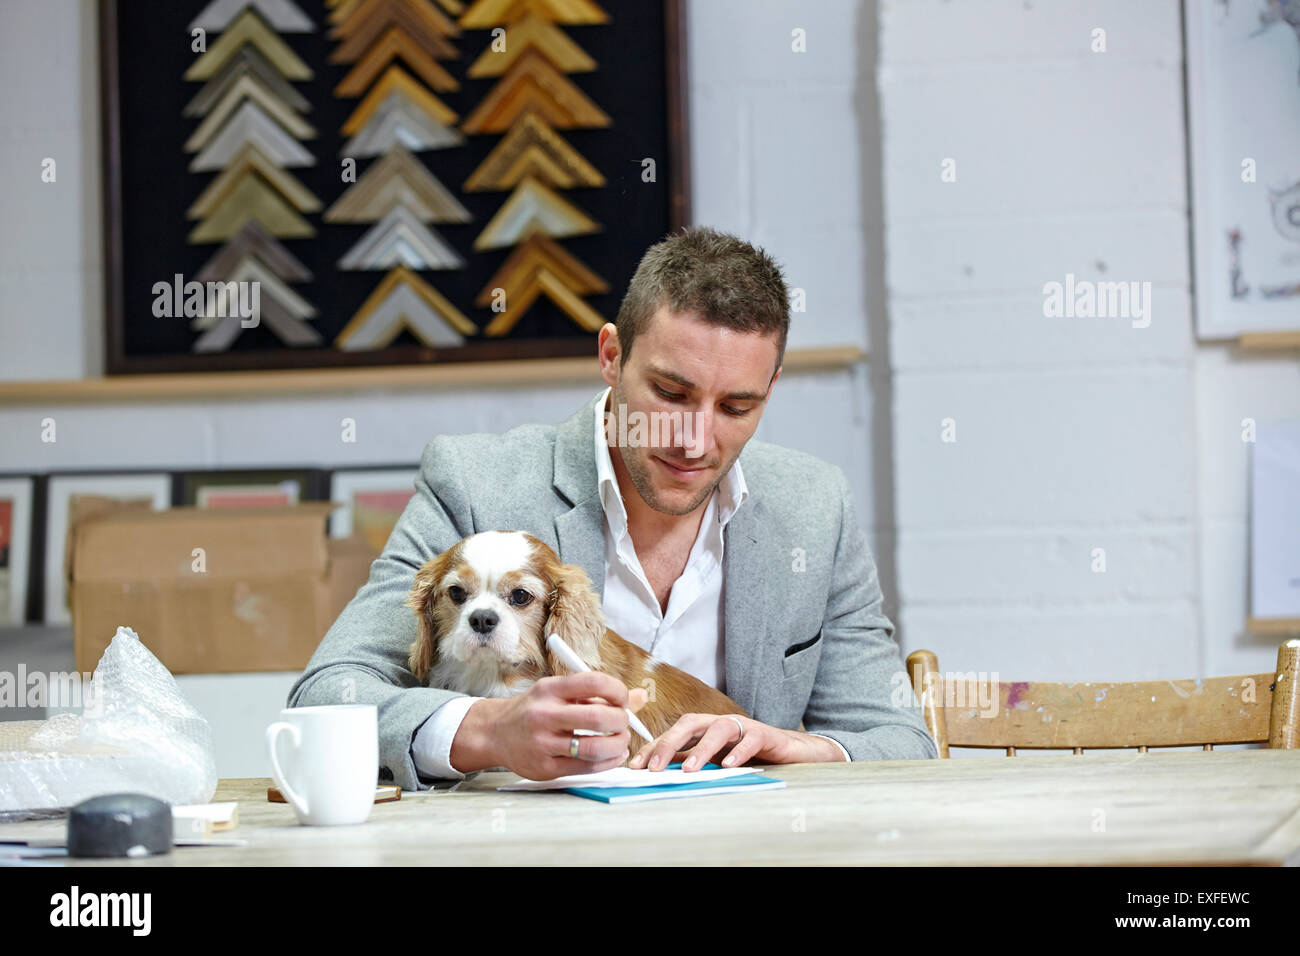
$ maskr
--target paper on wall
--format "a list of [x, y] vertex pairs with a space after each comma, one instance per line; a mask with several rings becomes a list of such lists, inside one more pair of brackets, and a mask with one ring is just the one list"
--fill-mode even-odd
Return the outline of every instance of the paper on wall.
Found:
[[1300, 421], [1258, 423], [1252, 457], [1250, 570], [1251, 574], [1251, 616], [1255, 618], [1300, 618]]

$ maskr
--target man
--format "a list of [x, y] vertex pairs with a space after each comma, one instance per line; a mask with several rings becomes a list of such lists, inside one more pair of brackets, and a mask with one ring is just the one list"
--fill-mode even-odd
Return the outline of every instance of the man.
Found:
[[[378, 705], [381, 765], [403, 789], [426, 789], [422, 778], [454, 778], [497, 765], [534, 779], [613, 768], [628, 758], [631, 739], [623, 706], [644, 704], [644, 695], [599, 672], [546, 678], [512, 699], [475, 698], [418, 684], [406, 665], [417, 622], [404, 603], [419, 566], [470, 533], [497, 529], [526, 530], [553, 546], [563, 561], [583, 566], [600, 592], [609, 627], [639, 646], [728, 693], [752, 719], [691, 714], [632, 756], [630, 766], [657, 770], [689, 747], [688, 771], [720, 755], [727, 765], [937, 757], [917, 707], [896, 707], [890, 699], [903, 668], [872, 561], [841, 470], [805, 454], [751, 440], [781, 369], [789, 320], [788, 294], [780, 269], [764, 252], [726, 234], [694, 226], [648, 249], [628, 289], [615, 323], [601, 329], [597, 348], [606, 389], [560, 426], [521, 426], [501, 435], [438, 436], [426, 446], [414, 495], [362, 589], [334, 623], [290, 694], [289, 706], [352, 702]], [[577, 728], [608, 734], [581, 736], [576, 757], [569, 750]], [[637, 418], [674, 424], [667, 429], [637, 429]]]

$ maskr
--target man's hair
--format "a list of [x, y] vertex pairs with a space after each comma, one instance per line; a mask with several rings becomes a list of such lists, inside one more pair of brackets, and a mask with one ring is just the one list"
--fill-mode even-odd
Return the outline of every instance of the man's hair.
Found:
[[734, 236], [703, 226], [685, 227], [649, 248], [642, 258], [622, 302], [615, 322], [621, 350], [621, 366], [626, 364], [637, 335], [644, 331], [661, 306], [673, 312], [690, 312], [712, 324], [739, 331], [778, 335], [777, 369], [782, 364], [789, 324], [789, 296], [781, 268], [766, 252]]

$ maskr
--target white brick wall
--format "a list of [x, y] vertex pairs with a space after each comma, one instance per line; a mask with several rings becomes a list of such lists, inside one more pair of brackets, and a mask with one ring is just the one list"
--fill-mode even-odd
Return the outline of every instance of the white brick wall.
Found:
[[[850, 0], [821, 0], [814, 5], [744, 0], [691, 0], [688, 8], [693, 221], [724, 228], [762, 245], [785, 265], [789, 281], [807, 293], [807, 312], [793, 316], [790, 347], [868, 343], [866, 245], [871, 208], [878, 208], [879, 177], [863, 176], [859, 143], [875, 143], [875, 123], [864, 133], [858, 98], [875, 65], [860, 61], [858, 35], [874, 28], [875, 13]], [[59, 379], [98, 374], [102, 366], [96, 55], [92, 0], [0, 0], [0, 380]], [[591, 393], [581, 386], [449, 392], [79, 406], [0, 407], [0, 469], [250, 467], [284, 464], [357, 465], [416, 459], [425, 441], [438, 431], [499, 431], [525, 421], [559, 421]], [[846, 469], [863, 523], [877, 544], [891, 604], [892, 544], [886, 529], [875, 535], [876, 496], [889, 496], [872, 482], [887, 463], [887, 453], [872, 451], [873, 414], [868, 375], [863, 368], [842, 372], [786, 375], [778, 385], [758, 437], [811, 452]], [[250, 745], [243, 713], [274, 714], [284, 700], [273, 674], [263, 680], [187, 687], [220, 728], [219, 771], [226, 776], [265, 772], [260, 750]], [[58, 184], [42, 189], [39, 160], [47, 154], [58, 158]], [[39, 421], [48, 414], [58, 420], [58, 444], [39, 442]], [[339, 419], [357, 419], [359, 440], [354, 446], [338, 442]], [[807, 30], [808, 54], [791, 53], [791, 29]], [[873, 205], [860, 193], [869, 188], [877, 194]]]
[[[875, 348], [870, 372], [793, 376], [781, 383], [760, 437], [812, 451], [846, 468], [877, 552], [891, 608], [901, 597], [904, 648], [931, 646], [952, 669], [1000, 670], [1005, 677], [1134, 678], [1268, 669], [1274, 643], [1245, 637], [1247, 464], [1239, 422], [1300, 414], [1300, 365], [1292, 355], [1244, 357], [1228, 346], [1195, 342], [1191, 310], [1179, 16], [1177, 0], [880, 0], [689, 0], [688, 20], [694, 220], [737, 232], [769, 248], [807, 295], [808, 312], [794, 316], [791, 346], [852, 342]], [[0, 379], [69, 378], [98, 371], [101, 276], [93, 3], [88, 0], [4, 0], [0, 19]], [[558, 420], [587, 393], [580, 387], [498, 392], [39, 408], [0, 408], [0, 469], [363, 463], [411, 458], [434, 430], [498, 430], [524, 420]], [[1044, 319], [1041, 286], [1070, 272], [1082, 279], [1152, 281], [1154, 322], [1144, 330], [1113, 319]], [[34, 423], [53, 410], [61, 422], [59, 446], [37, 444]], [[362, 421], [360, 446], [333, 440], [344, 414]], [[59, 157], [58, 187], [41, 188], [39, 160]], [[939, 442], [939, 421], [956, 418], [958, 443]], [[939, 162], [957, 159], [957, 183], [940, 183]], [[1107, 574], [1089, 571], [1092, 548], [1106, 548]], [[1088, 49], [1093, 28], [1106, 28], [1108, 53]], [[805, 30], [807, 53], [791, 52], [791, 30]]]
[[[809, 311], [793, 316], [790, 347], [867, 343], [862, 262], [865, 257], [855, 153], [859, 135], [853, 90], [863, 77], [851, 24], [865, 22], [855, 2], [835, 0], [806, 11], [786, 3], [709, 0], [687, 5], [694, 222], [716, 225], [762, 244], [785, 266], [791, 283], [806, 290]], [[98, 374], [102, 366], [97, 61], [93, 0], [3, 0], [0, 4], [0, 343], [0, 380], [59, 379]], [[77, 406], [0, 406], [0, 471], [57, 468], [233, 467], [315, 463], [331, 467], [416, 459], [425, 441], [438, 431], [502, 430], [525, 421], [560, 421], [593, 391], [584, 386], [447, 392]], [[761, 427], [760, 438], [816, 453], [846, 468], [866, 526], [874, 513], [869, 465], [870, 416], [866, 375], [861, 370], [789, 375], [781, 380]], [[357, 445], [339, 443], [339, 420], [346, 415], [359, 421]], [[39, 442], [39, 421], [50, 414], [58, 421], [58, 444]], [[789, 33], [796, 24], [809, 33], [809, 54], [792, 54]], [[40, 184], [40, 158], [57, 157], [58, 184]]]
[[[102, 366], [102, 338], [86, 331], [102, 328], [102, 262], [100, 216], [97, 83], [95, 75], [97, 40], [93, 5], [64, 0], [6, 0], [0, 12], [0, 342], [0, 379], [79, 377], [87, 367]], [[55, 159], [56, 182], [42, 183], [42, 160]]]
[[[1300, 412], [1294, 356], [1241, 357], [1226, 346], [1195, 341], [1189, 266], [1179, 4], [1177, 0], [1034, 2], [1019, 0], [882, 0], [880, 70], [890, 339], [902, 637], [907, 649], [931, 647], [944, 669], [999, 671], [1004, 679], [1138, 679], [1270, 669], [1276, 641], [1245, 637], [1247, 458], [1238, 423], [1245, 415], [1283, 417]], [[1079, 279], [1150, 281], [1154, 292], [1150, 328], [1134, 328], [1129, 319], [1044, 318], [1042, 287], [1071, 273]], [[941, 442], [940, 422], [955, 419], [957, 442]], [[940, 163], [956, 160], [957, 182], [941, 182]], [[1090, 50], [1094, 28], [1106, 30], [1106, 53]], [[1095, 548], [1105, 549], [1106, 573], [1091, 570]]]

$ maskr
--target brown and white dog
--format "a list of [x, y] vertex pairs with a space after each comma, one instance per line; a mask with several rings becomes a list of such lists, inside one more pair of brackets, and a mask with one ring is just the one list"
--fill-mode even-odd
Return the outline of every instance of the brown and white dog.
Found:
[[[656, 659], [606, 627], [602, 610], [587, 573], [579, 566], [562, 564], [552, 548], [532, 535], [517, 531], [488, 531], [467, 537], [421, 567], [406, 605], [414, 610], [419, 622], [419, 638], [412, 644], [408, 666], [418, 679], [444, 689], [481, 697], [509, 697], [523, 692], [543, 677], [569, 674], [570, 670], [546, 648], [546, 637], [556, 632], [591, 669], [609, 674], [631, 688], [646, 688], [650, 701], [636, 714], [657, 738], [686, 713], [745, 714], [729, 697], [684, 671]], [[633, 734], [633, 750], [640, 746]]]

